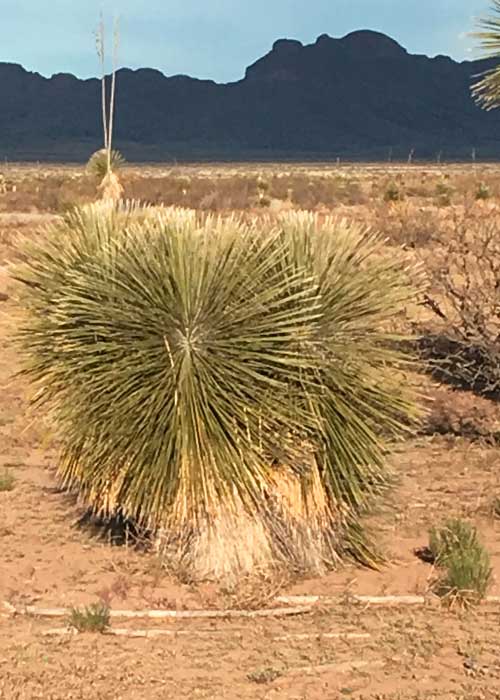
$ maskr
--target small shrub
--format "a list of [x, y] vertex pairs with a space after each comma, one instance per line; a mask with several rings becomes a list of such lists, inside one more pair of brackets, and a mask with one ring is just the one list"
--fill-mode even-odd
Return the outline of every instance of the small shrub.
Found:
[[15, 485], [15, 478], [11, 472], [6, 469], [2, 471], [4, 472], [0, 472], [0, 492], [5, 492], [13, 490]]
[[187, 197], [189, 192], [191, 188], [192, 182], [191, 178], [188, 176], [182, 176], [178, 178], [178, 185], [181, 193], [183, 197]]
[[401, 190], [399, 186], [394, 182], [388, 183], [388, 185], [384, 193], [384, 201], [389, 202], [395, 202], [400, 201], [404, 198]]
[[446, 522], [443, 527], [430, 529], [429, 538], [429, 549], [432, 555], [434, 562], [439, 566], [446, 566], [448, 558], [455, 552], [476, 548], [479, 544], [476, 528], [463, 520], [455, 519]]
[[490, 198], [491, 196], [491, 192], [489, 187], [483, 182], [479, 183], [479, 184], [475, 193], [475, 199], [478, 200], [486, 200]]
[[259, 206], [264, 207], [269, 207], [271, 202], [271, 198], [268, 193], [270, 188], [269, 183], [260, 176], [257, 180], [257, 194]]
[[99, 602], [84, 608], [72, 608], [68, 618], [68, 625], [80, 632], [102, 633], [108, 629], [110, 625], [110, 609], [105, 603]]
[[257, 189], [259, 193], [263, 194], [269, 191], [270, 185], [269, 187], [269, 183], [260, 176], [257, 180]]
[[435, 191], [436, 196], [440, 196], [449, 195], [451, 194], [451, 188], [449, 184], [444, 181], [440, 181], [436, 184]]
[[491, 513], [494, 518], [496, 518], [500, 519], [500, 497], [496, 496], [495, 498], [494, 496], [491, 506]]
[[282, 672], [272, 667], [266, 667], [266, 668], [255, 670], [257, 671], [252, 672], [247, 675], [247, 679], [252, 682], [258, 684], [265, 684], [270, 683], [282, 676]]
[[451, 205], [452, 199], [453, 189], [447, 182], [443, 180], [436, 184], [435, 193], [437, 200], [437, 204], [440, 206], [447, 206]]
[[429, 548], [436, 565], [444, 571], [435, 582], [433, 588], [436, 594], [451, 604], [467, 605], [480, 602], [485, 596], [491, 579], [492, 574], [489, 555], [479, 539], [476, 528], [470, 524], [457, 519], [448, 521], [442, 528], [431, 530], [429, 540]]
[[490, 583], [492, 573], [489, 554], [482, 546], [456, 551], [451, 553], [447, 559], [446, 571], [436, 582], [434, 587], [435, 593], [452, 605], [458, 603], [462, 605], [476, 604], [484, 599]]
[[500, 305], [500, 236], [499, 219], [489, 213], [473, 217], [467, 211], [463, 214], [450, 217], [446, 237], [430, 250], [419, 250], [419, 257], [428, 273], [430, 285], [426, 304], [434, 314], [432, 326], [426, 333], [428, 338], [426, 358], [432, 361], [438, 378], [461, 388], [471, 390], [486, 397], [495, 399], [500, 397], [500, 320], [498, 312]]

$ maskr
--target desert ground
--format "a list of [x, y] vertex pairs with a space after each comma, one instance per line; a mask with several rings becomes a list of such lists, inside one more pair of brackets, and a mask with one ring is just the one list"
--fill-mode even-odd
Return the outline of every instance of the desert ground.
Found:
[[[398, 446], [390, 458], [395, 474], [394, 489], [369, 518], [369, 525], [388, 561], [378, 572], [348, 565], [322, 578], [244, 581], [232, 589], [175, 581], [148, 548], [118, 533], [86, 523], [81, 504], [60, 489], [55, 476], [57, 452], [43, 418], [28, 411], [28, 387], [16, 374], [18, 358], [10, 340], [17, 324], [16, 284], [7, 269], [20, 256], [23, 238], [43, 235], [43, 229], [72, 206], [96, 199], [96, 184], [79, 166], [9, 165], [0, 166], [0, 478], [9, 485], [0, 491], [0, 698], [7, 700], [79, 700], [157, 700], [171, 698], [314, 700], [321, 698], [482, 700], [500, 698], [500, 393], [477, 382], [469, 386], [424, 364], [411, 377], [421, 391], [426, 411], [417, 434]], [[484, 260], [500, 241], [500, 167], [495, 165], [383, 164], [374, 165], [322, 164], [143, 166], [125, 167], [121, 176], [127, 198], [220, 212], [243, 210], [251, 217], [288, 208], [303, 208], [360, 221], [380, 232], [389, 247], [402, 249], [410, 260], [420, 259], [429, 274], [429, 296], [446, 309], [439, 283], [441, 268], [463, 234], [493, 227], [497, 235]], [[428, 544], [429, 530], [451, 516], [474, 522], [491, 557], [493, 579], [488, 594], [499, 598], [470, 608], [444, 605], [431, 592], [436, 569], [414, 553]], [[52, 634], [65, 620], [26, 614], [26, 607], [73, 608], [100, 601], [117, 610], [172, 610], [179, 614], [165, 619], [112, 619], [112, 629], [128, 630], [128, 634]], [[413, 331], [438, 336], [452, 316], [443, 319], [423, 303], [420, 314], [407, 320]], [[256, 617], [255, 611], [293, 607], [277, 597], [322, 596], [296, 615]], [[358, 600], [355, 596], [424, 596], [425, 603], [383, 605]], [[490, 288], [475, 279], [468, 289], [480, 304]], [[226, 612], [214, 617], [186, 616], [197, 611]], [[227, 610], [242, 611], [247, 616], [231, 617]], [[499, 297], [486, 299], [494, 310]], [[145, 631], [163, 633], [138, 636]]]

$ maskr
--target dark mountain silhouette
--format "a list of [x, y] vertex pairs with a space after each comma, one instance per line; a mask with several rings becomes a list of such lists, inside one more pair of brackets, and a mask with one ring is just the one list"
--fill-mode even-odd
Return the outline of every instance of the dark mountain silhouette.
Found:
[[[278, 40], [269, 53], [248, 68], [243, 79], [228, 85], [181, 76], [167, 77], [155, 69], [119, 70], [117, 78], [117, 102], [116, 143], [130, 159], [149, 160], [172, 158], [345, 158], [386, 158], [390, 148], [394, 157], [404, 157], [414, 148], [416, 157], [433, 157], [440, 150], [446, 158], [469, 158], [474, 147], [479, 157], [500, 157], [500, 113], [482, 111], [469, 95], [473, 77], [495, 64], [490, 61], [456, 62], [444, 56], [411, 55], [393, 39], [373, 31], [356, 31], [338, 40], [322, 34], [313, 45], [304, 45], [294, 40]], [[69, 74], [57, 74], [48, 79], [14, 64], [0, 63], [0, 157], [77, 159], [86, 157], [101, 144], [100, 83], [96, 79], [80, 80]]]

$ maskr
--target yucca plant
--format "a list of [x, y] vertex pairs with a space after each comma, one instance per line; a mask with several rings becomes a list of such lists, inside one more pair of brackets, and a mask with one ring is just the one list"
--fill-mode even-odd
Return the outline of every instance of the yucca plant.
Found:
[[106, 149], [100, 149], [92, 155], [87, 164], [87, 171], [93, 176], [102, 181], [108, 172], [109, 167], [114, 172], [115, 172], [124, 166], [126, 162], [124, 157], [118, 150], [114, 149], [111, 151], [110, 158], [110, 162], [108, 165], [108, 153]]
[[[500, 0], [491, 0], [491, 15], [479, 20], [479, 31], [473, 34], [479, 41], [485, 58], [500, 59]], [[472, 93], [476, 100], [484, 109], [489, 110], [496, 108], [500, 105], [500, 62], [499, 65], [491, 69], [476, 77], [480, 79], [472, 86]]]
[[116, 76], [117, 55], [119, 43], [119, 29], [117, 19], [114, 24], [111, 81], [110, 93], [108, 106], [106, 78], [105, 68], [106, 64], [106, 32], [104, 20], [102, 13], [96, 35], [96, 49], [101, 68], [101, 100], [104, 144], [103, 148], [94, 153], [89, 160], [87, 167], [92, 174], [100, 178], [101, 182], [99, 188], [102, 194], [102, 198], [117, 201], [122, 198], [123, 190], [115, 171], [125, 163], [123, 156], [117, 151], [113, 149], [113, 134], [115, 114]]
[[417, 413], [405, 376], [407, 358], [396, 349], [393, 320], [416, 295], [400, 262], [384, 253], [378, 240], [357, 225], [301, 213], [249, 222], [235, 216], [202, 218], [189, 210], [149, 209], [130, 204], [100, 204], [72, 212], [43, 237], [27, 243], [25, 262], [13, 273], [23, 286], [21, 300], [26, 312], [17, 337], [26, 374], [34, 384], [34, 407], [48, 409], [62, 447], [59, 471], [63, 483], [101, 515], [122, 514], [153, 531], [168, 564], [192, 579], [227, 579], [276, 567], [321, 574], [348, 554], [374, 566], [378, 554], [362, 530], [360, 518], [389, 484], [386, 448], [409, 427]]

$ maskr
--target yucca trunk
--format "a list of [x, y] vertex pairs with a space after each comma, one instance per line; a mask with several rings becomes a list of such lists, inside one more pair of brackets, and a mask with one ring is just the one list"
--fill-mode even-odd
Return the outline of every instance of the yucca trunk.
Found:
[[405, 377], [407, 359], [395, 350], [392, 321], [415, 296], [400, 262], [385, 255], [376, 239], [357, 226], [327, 218], [321, 225], [315, 215], [301, 214], [247, 223], [237, 217], [202, 217], [185, 210], [159, 210], [107, 203], [78, 210], [27, 250], [26, 261], [15, 273], [24, 286], [23, 304], [27, 314], [18, 338], [25, 371], [36, 387], [34, 406], [48, 408], [63, 447], [58, 471], [64, 484], [99, 514], [111, 517], [118, 512], [152, 531], [170, 567], [193, 579], [233, 580], [240, 575], [278, 568], [319, 574], [335, 566], [347, 554], [373, 565], [378, 556], [360, 528], [360, 518], [388, 486], [385, 452], [393, 440], [402, 435], [417, 413]]

